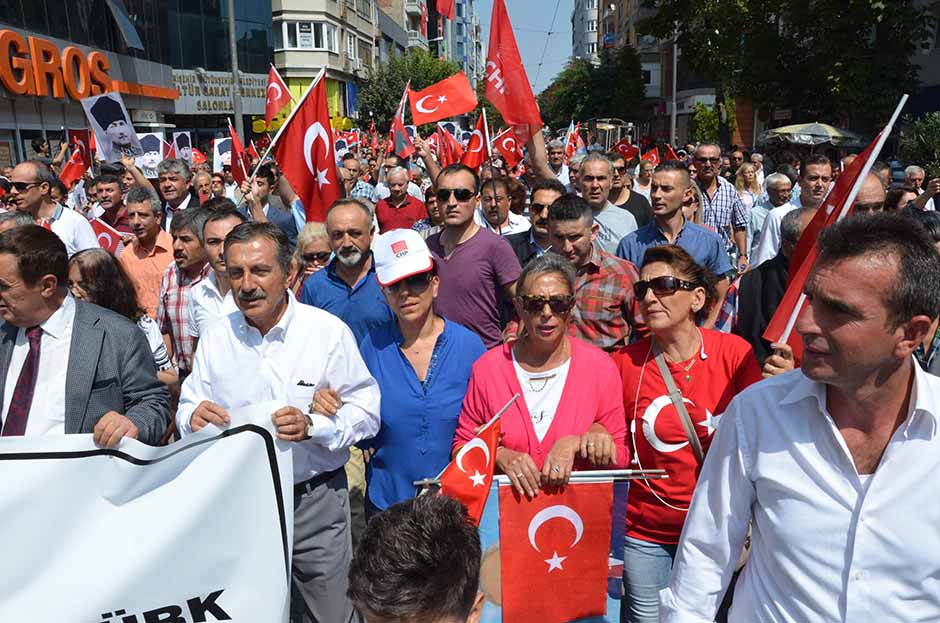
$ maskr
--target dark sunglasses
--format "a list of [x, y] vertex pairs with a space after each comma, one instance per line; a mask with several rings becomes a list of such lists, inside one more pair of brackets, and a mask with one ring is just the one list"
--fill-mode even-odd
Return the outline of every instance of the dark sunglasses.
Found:
[[695, 160], [696, 162], [705, 163], [713, 163], [715, 164], [720, 163], [721, 159], [720, 157], [709, 158], [703, 157], [696, 157]]
[[546, 304], [554, 314], [563, 315], [568, 314], [574, 306], [574, 297], [569, 295], [565, 296], [559, 295], [548, 297], [523, 295], [519, 297], [523, 308], [527, 313], [534, 314], [540, 314], [544, 309]]
[[652, 289], [653, 293], [657, 296], [673, 295], [679, 289], [690, 291], [699, 286], [694, 283], [671, 276], [661, 276], [650, 280], [638, 281], [633, 286], [634, 293], [637, 299], [643, 299], [648, 290]]
[[623, 173], [627, 171], [627, 166], [615, 166], [614, 169], [617, 172], [622, 174]]
[[549, 208], [551, 204], [530, 203], [530, 213], [540, 214], [543, 211]]
[[452, 194], [457, 200], [463, 202], [468, 201], [476, 194], [472, 190], [464, 188], [450, 189], [441, 188], [436, 190], [435, 196], [439, 202], [448, 202]]
[[331, 255], [331, 252], [313, 252], [315, 253], [303, 254], [302, 259], [307, 263], [311, 263], [315, 262], [320, 263], [324, 263], [328, 261]]
[[21, 193], [26, 191], [33, 187], [40, 185], [43, 182], [10, 182], [11, 187]]
[[386, 287], [391, 291], [395, 292], [399, 291], [402, 285], [407, 285], [408, 291], [418, 293], [423, 292], [429, 285], [434, 273], [431, 271], [408, 277]]

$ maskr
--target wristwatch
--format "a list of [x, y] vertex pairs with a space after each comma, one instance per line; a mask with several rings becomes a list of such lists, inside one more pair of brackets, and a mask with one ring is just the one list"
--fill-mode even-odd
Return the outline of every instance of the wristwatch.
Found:
[[312, 438], [315, 426], [310, 414], [308, 413], [304, 413], [304, 418], [305, 416], [307, 422], [306, 435], [306, 439]]

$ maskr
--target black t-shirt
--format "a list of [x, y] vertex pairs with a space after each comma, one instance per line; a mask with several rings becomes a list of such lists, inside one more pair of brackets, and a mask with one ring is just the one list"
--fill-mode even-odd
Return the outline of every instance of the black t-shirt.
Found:
[[621, 204], [617, 204], [617, 207], [624, 209], [631, 213], [636, 218], [638, 229], [650, 223], [652, 219], [651, 208], [649, 201], [642, 195], [631, 190], [628, 200]]

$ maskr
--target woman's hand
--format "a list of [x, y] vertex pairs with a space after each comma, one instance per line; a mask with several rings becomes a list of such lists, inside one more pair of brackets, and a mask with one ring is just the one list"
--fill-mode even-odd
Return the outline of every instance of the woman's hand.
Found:
[[519, 495], [532, 499], [538, 494], [540, 483], [539, 471], [533, 459], [526, 453], [518, 452], [502, 447], [498, 447], [496, 453], [496, 467], [509, 477], [514, 488]]
[[575, 456], [581, 446], [581, 436], [575, 435], [569, 435], [558, 440], [553, 446], [545, 460], [541, 474], [544, 485], [555, 487], [560, 487], [566, 484], [570, 478]]
[[592, 465], [602, 467], [617, 463], [617, 450], [612, 435], [600, 425], [592, 425], [591, 429], [580, 437], [580, 456], [590, 461]]

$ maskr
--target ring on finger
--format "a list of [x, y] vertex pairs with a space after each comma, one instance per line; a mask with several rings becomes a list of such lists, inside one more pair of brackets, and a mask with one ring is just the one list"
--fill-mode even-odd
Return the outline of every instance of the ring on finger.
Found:
[[518, 472], [514, 474], [517, 478], [522, 478], [523, 474], [524, 473]]
[[555, 466], [552, 466], [551, 470], [556, 473], [561, 471], [561, 468], [557, 465], [553, 465]]
[[592, 447], [596, 444], [594, 442], [590, 442], [590, 441], [586, 443], [587, 448], [588, 447]]

